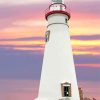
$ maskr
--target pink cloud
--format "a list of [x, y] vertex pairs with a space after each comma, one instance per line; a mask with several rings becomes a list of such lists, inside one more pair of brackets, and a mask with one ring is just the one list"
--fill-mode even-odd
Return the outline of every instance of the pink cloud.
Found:
[[85, 98], [86, 97], [88, 97], [92, 99], [93, 97], [97, 99], [98, 100], [100, 100], [100, 82], [96, 82], [88, 81], [81, 81], [80, 80], [79, 85], [83, 90]]
[[39, 84], [39, 81], [25, 80], [0, 80], [0, 99], [5, 100], [34, 100], [34, 99], [37, 95], [38, 88]]
[[[0, 81], [0, 99], [3, 100], [35, 100], [33, 99], [37, 97], [37, 96], [39, 84], [39, 81], [38, 80], [34, 81], [30, 80], [4, 80], [6, 81], [2, 80], [4, 81]], [[86, 97], [92, 98], [94, 97], [98, 100], [100, 99], [100, 95], [99, 97], [100, 92], [100, 88], [99, 84], [100, 84], [99, 82], [85, 81], [80, 81], [78, 82], [79, 84], [79, 88], [80, 86], [83, 90], [85, 98]], [[17, 91], [16, 89], [17, 87]], [[10, 91], [7, 91], [8, 90]], [[12, 90], [14, 91], [11, 91]]]
[[32, 92], [29, 92], [25, 93], [27, 92], [23, 93], [25, 92], [20, 92], [12, 93], [8, 92], [10, 93], [0, 93], [0, 99], [3, 100], [34, 100], [34, 99], [36, 96], [36, 94]]
[[94, 67], [97, 68], [95, 67], [100, 68], [100, 64], [75, 64], [75, 66], [80, 67]]

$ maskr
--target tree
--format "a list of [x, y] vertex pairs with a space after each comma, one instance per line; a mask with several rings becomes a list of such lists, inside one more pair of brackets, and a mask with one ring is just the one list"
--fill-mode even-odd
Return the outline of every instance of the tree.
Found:
[[85, 97], [84, 100], [92, 100], [89, 98]]
[[96, 100], [94, 97], [93, 100]]

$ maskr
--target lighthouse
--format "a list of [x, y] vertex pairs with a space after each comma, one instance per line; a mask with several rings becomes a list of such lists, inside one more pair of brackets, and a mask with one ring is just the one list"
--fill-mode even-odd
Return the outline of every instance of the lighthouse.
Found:
[[39, 90], [37, 99], [35, 100], [80, 100], [78, 88], [76, 76], [75, 68], [72, 51], [71, 43], [68, 28], [69, 30], [68, 21], [70, 18], [70, 14], [68, 9], [64, 3], [64, 1], [62, 0], [52, 0], [52, 2], [47, 11], [46, 12], [45, 17], [48, 22], [47, 29], [45, 35], [45, 39], [46, 43], [45, 44], [45, 48], [43, 62], [42, 70], [41, 75]]

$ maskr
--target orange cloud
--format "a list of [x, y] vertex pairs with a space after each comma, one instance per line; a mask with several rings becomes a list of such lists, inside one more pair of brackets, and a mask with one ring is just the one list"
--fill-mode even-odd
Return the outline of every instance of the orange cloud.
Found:
[[14, 22], [13, 25], [21, 26], [26, 27], [34, 27], [45, 26], [46, 28], [47, 22], [44, 20], [38, 20], [29, 19], [25, 20], [22, 20]]
[[34, 44], [33, 41], [3, 41], [5, 42], [0, 42], [0, 45], [16, 45], [14, 46], [21, 45], [33, 45]]
[[72, 16], [70, 20], [69, 19], [69, 23], [70, 29], [69, 27], [70, 33], [70, 34], [75, 35], [81, 35], [82, 34], [83, 35], [100, 34], [100, 30], [99, 27], [100, 20], [98, 16], [94, 15], [91, 13], [92, 14], [84, 13], [72, 13]]
[[99, 48], [100, 49], [97, 44], [95, 47], [95, 45], [93, 46], [89, 45], [91, 46], [86, 45], [88, 46], [77, 45], [73, 45], [73, 51], [74, 55], [100, 55], [100, 54], [99, 50], [100, 52]]
[[44, 49], [42, 48], [29, 48], [25, 47], [27, 48], [23, 47], [25, 48], [21, 47], [16, 47], [12, 49], [17, 50], [27, 51], [38, 52], [40, 52], [38, 53], [43, 52]]
[[72, 40], [71, 42], [73, 46], [77, 46], [75, 45], [80, 46], [99, 46], [100, 44], [100, 40], [93, 40], [89, 41], [87, 40], [88, 41], [83, 40], [85, 41], [79, 40]]
[[[98, 45], [100, 45], [100, 41], [98, 40], [93, 40], [89, 41], [85, 40], [87, 41], [79, 40], [72, 40], [73, 50], [73, 54], [76, 55], [100, 55], [100, 54], [99, 50]], [[43, 50], [45, 42], [46, 41], [42, 40], [37, 39], [39, 40], [35, 40], [31, 41], [33, 40], [27, 40], [29, 41], [25, 40], [21, 41], [22, 40], [16, 41], [4, 41], [0, 42], [1, 47], [3, 45], [12, 45], [11, 49], [12, 48], [13, 49], [20, 50], [24, 50], [39, 51], [43, 51]], [[39, 45], [42, 45], [43, 47], [39, 47]], [[33, 46], [34, 46], [37, 45], [36, 47], [32, 47]], [[27, 46], [30, 45], [31, 47], [29, 47]], [[25, 46], [27, 47], [23, 47], [23, 45]]]
[[73, 51], [73, 54], [76, 55], [100, 55], [100, 53], [98, 52], [85, 51]]

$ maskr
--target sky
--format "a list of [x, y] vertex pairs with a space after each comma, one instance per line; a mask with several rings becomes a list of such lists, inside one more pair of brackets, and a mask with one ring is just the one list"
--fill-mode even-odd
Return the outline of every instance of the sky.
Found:
[[[34, 99], [37, 95], [38, 90], [41, 71], [43, 58], [44, 48], [45, 42], [44, 40], [47, 23], [45, 19], [45, 11], [48, 7], [51, 2], [49, 1], [51, 0], [0, 0], [0, 99], [3, 100], [34, 100]], [[85, 96], [90, 98], [94, 97], [98, 100], [100, 100], [100, 66], [100, 0], [65, 0], [65, 2], [67, 6], [70, 10], [71, 16], [71, 18], [68, 23], [69, 25], [69, 34], [71, 38], [71, 42], [72, 46], [74, 59], [79, 87], [82, 87]]]

